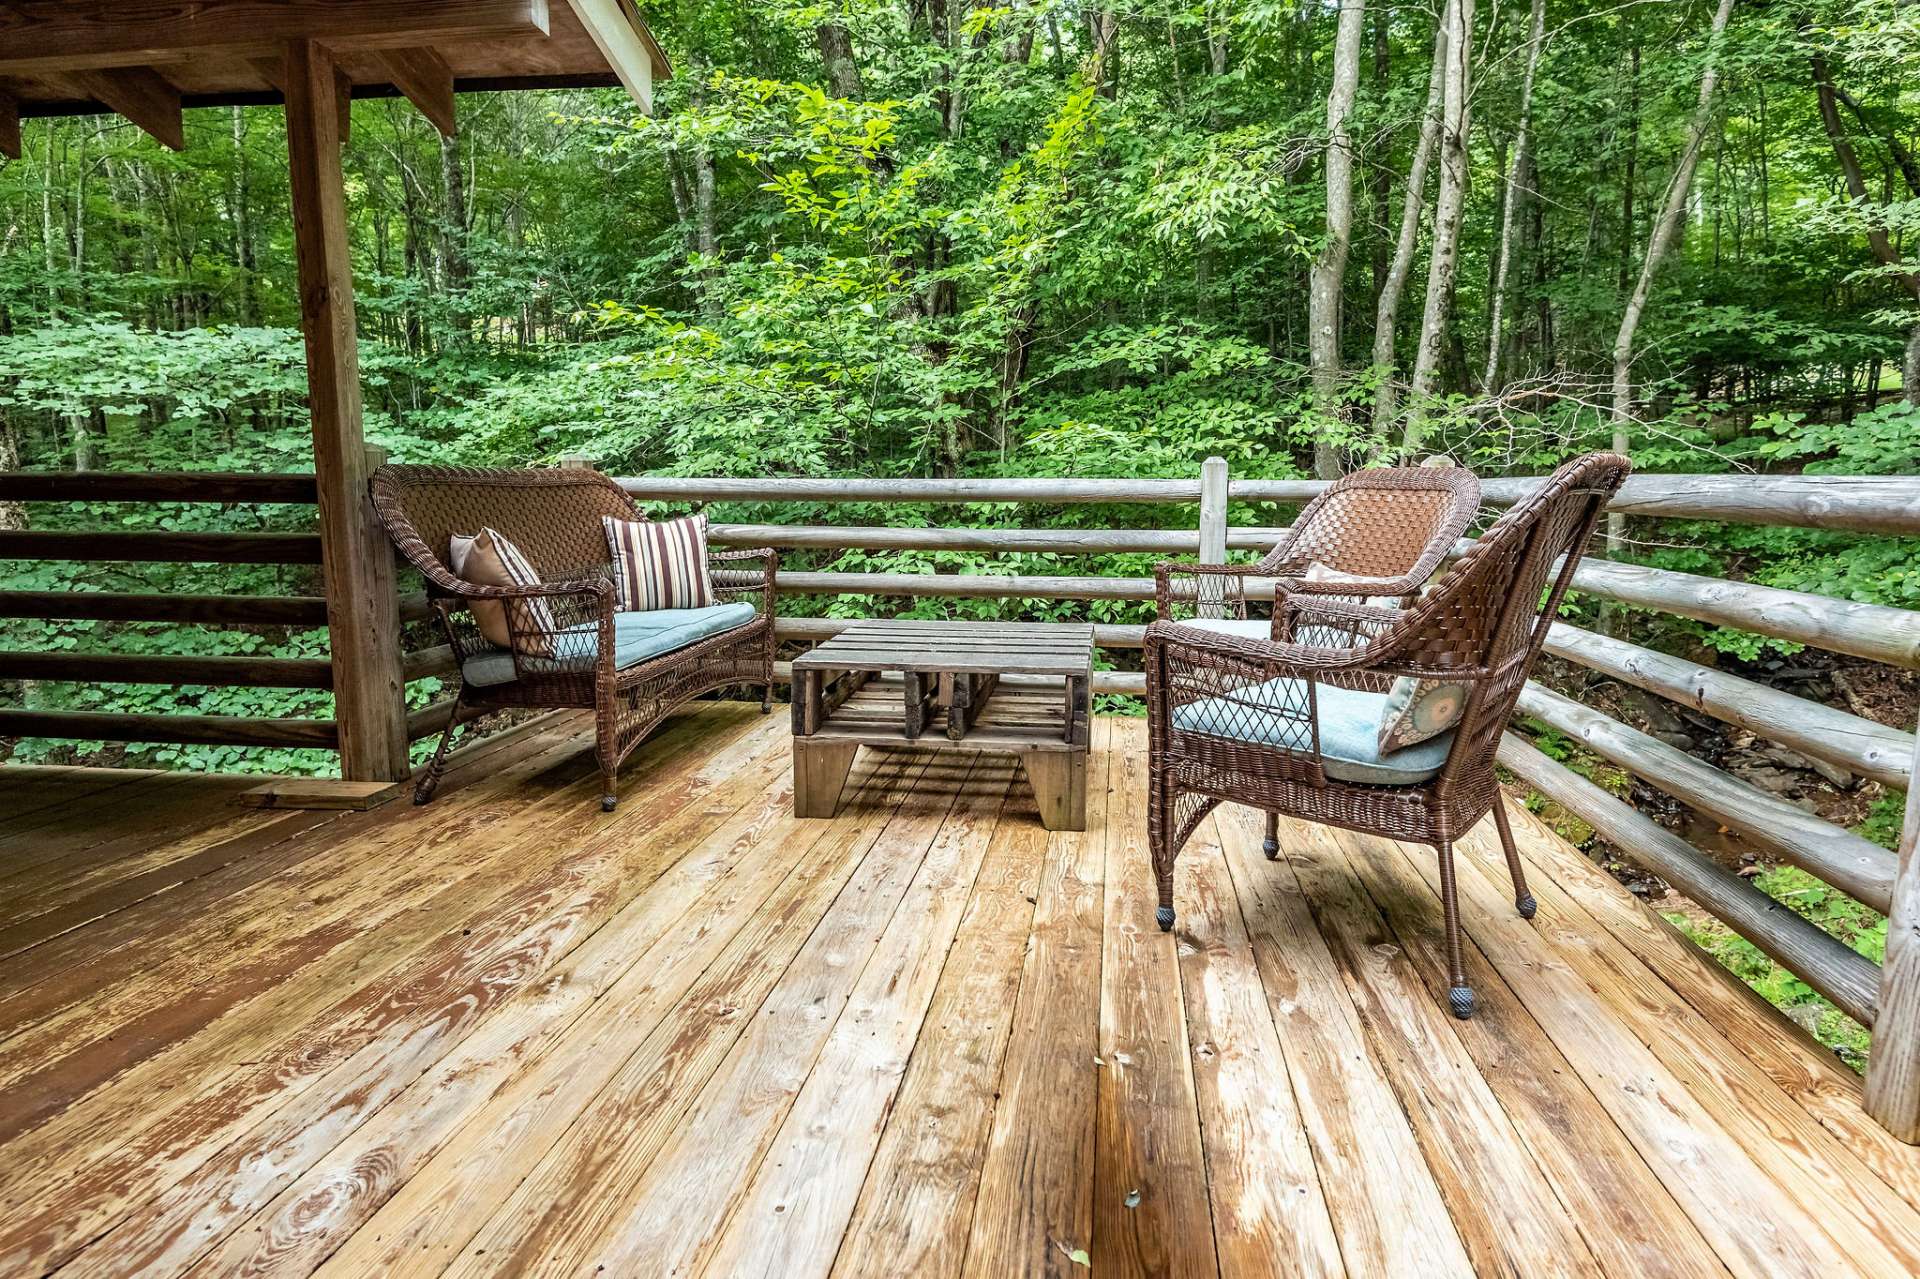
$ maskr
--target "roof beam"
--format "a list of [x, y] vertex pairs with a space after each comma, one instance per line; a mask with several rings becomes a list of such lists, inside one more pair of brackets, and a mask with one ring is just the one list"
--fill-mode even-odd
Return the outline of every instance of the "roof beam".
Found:
[[22, 155], [22, 143], [18, 102], [4, 87], [0, 87], [0, 155], [17, 161]]
[[13, 0], [0, 6], [0, 74], [24, 74], [159, 64], [215, 49], [236, 57], [268, 56], [289, 40], [314, 39], [338, 51], [427, 46], [443, 40], [546, 35], [549, 29], [548, 0], [195, 0], [190, 5], [174, 0]]
[[644, 27], [635, 18], [626, 0], [565, 0], [627, 90], [647, 115], [652, 113], [653, 52], [649, 47], [651, 35], [643, 36]]
[[453, 74], [445, 59], [430, 47], [412, 47], [379, 51], [375, 55], [395, 87], [446, 137], [453, 137], [456, 130]]
[[181, 95], [174, 86], [152, 69], [143, 67], [74, 71], [69, 73], [71, 79], [93, 97], [140, 128], [169, 149], [184, 150], [184, 139]]

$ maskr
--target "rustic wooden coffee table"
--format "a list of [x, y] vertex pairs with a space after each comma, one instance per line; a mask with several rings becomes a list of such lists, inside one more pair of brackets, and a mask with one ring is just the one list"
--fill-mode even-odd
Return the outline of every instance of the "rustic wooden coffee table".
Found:
[[793, 661], [792, 711], [796, 817], [834, 817], [844, 781], [859, 746], [1008, 752], [1020, 756], [1032, 784], [1043, 825], [1050, 830], [1085, 830], [1093, 628], [1086, 624], [863, 620]]

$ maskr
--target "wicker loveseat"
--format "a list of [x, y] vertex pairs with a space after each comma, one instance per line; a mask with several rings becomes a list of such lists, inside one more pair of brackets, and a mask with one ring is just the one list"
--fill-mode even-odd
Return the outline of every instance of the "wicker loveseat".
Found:
[[[670, 711], [702, 692], [731, 685], [761, 685], [763, 711], [770, 707], [773, 675], [773, 595], [777, 556], [769, 547], [711, 553], [712, 607], [619, 613], [603, 517], [645, 520], [617, 483], [593, 470], [480, 469], [389, 465], [377, 469], [370, 484], [375, 510], [399, 551], [425, 576], [432, 603], [460, 667], [461, 683], [455, 710], [415, 791], [415, 803], [427, 803], [434, 791], [462, 708], [583, 708], [596, 712], [596, 754], [603, 778], [602, 807], [612, 811], [617, 801], [617, 771], [623, 760]], [[490, 527], [511, 541], [539, 575], [539, 586], [479, 586], [456, 575], [446, 563], [453, 535], [471, 535]], [[512, 642], [504, 647], [488, 641], [472, 608], [482, 601], [499, 601]]]

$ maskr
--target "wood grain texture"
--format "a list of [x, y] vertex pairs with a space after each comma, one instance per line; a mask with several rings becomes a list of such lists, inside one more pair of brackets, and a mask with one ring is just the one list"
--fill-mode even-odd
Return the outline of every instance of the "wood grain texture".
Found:
[[1219, 1273], [1213, 1235], [1204, 1225], [1211, 1217], [1177, 960], [1178, 938], [1155, 927], [1149, 908], [1156, 895], [1146, 844], [1147, 757], [1144, 733], [1128, 732], [1110, 746], [1106, 823], [1105, 920], [1102, 949], [1098, 1095], [1092, 1259], [1104, 1273], [1199, 1276]]
[[67, 923], [0, 964], [0, 1272], [81, 1275], [657, 1274], [818, 1276], [1459, 1274], [1886, 1275], [1920, 1266], [1920, 1157], [1865, 1116], [1860, 1081], [1525, 811], [1511, 816], [1541, 910], [1532, 922], [1513, 913], [1499, 844], [1485, 825], [1458, 842], [1467, 970], [1482, 1000], [1474, 1021], [1452, 1020], [1432, 853], [1357, 834], [1283, 826], [1280, 862], [1262, 857], [1260, 816], [1228, 804], [1200, 826], [1180, 867], [1181, 926], [1159, 934], [1144, 851], [1143, 722], [1095, 720], [1086, 832], [1046, 832], [1012, 759], [962, 753], [863, 751], [836, 819], [792, 817], [788, 726], [743, 703], [692, 705], [640, 748], [633, 795], [612, 815], [580, 801], [597, 787], [588, 719], [560, 714], [458, 752], [436, 803], [331, 814], [206, 807], [207, 782], [18, 768], [0, 791], [0, 861], [46, 840], [58, 849], [0, 882], [16, 928]]

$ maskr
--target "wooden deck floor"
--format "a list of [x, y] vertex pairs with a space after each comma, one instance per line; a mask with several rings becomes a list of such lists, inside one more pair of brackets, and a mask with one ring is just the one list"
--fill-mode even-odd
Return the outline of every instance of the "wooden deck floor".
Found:
[[785, 718], [713, 703], [679, 716], [634, 758], [620, 811], [601, 815], [582, 721], [556, 718], [467, 752], [434, 805], [346, 815], [261, 813], [228, 805], [236, 781], [59, 770], [0, 771], [0, 1274], [526, 1274], [852, 1276], [1198, 1275], [1909, 1275], [1920, 1271], [1920, 1152], [1893, 1143], [1860, 1114], [1856, 1080], [1524, 812], [1514, 814], [1542, 906], [1531, 924], [1512, 913], [1490, 829], [1467, 845], [1461, 879], [1479, 1018], [1447, 1017], [1432, 858], [1421, 850], [1320, 829], [1284, 828], [1285, 862], [1262, 859], [1257, 815], [1224, 810], [1182, 860], [1177, 933], [1158, 933], [1144, 848], [1144, 725], [1099, 721], [1088, 832], [1046, 834], [1011, 763], [996, 758], [864, 753], [849, 784], [860, 793], [832, 822], [792, 819]]

